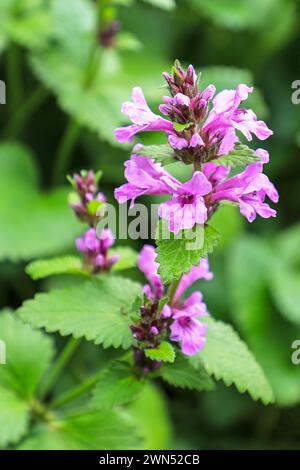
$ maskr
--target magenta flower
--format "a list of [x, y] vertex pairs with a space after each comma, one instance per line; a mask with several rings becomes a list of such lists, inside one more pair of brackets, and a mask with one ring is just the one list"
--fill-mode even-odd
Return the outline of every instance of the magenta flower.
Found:
[[173, 341], [177, 341], [181, 343], [182, 352], [187, 355], [193, 355], [199, 352], [205, 346], [206, 340], [207, 325], [196, 319], [199, 317], [207, 315], [206, 305], [202, 301], [202, 296], [200, 292], [195, 292], [183, 302], [180, 308], [172, 308], [172, 315], [173, 321], [170, 327], [171, 332], [170, 339]]
[[109, 229], [103, 229], [98, 239], [97, 234], [95, 228], [90, 228], [84, 233], [82, 237], [76, 239], [76, 246], [79, 251], [84, 254], [84, 259], [85, 265], [91, 269], [94, 274], [101, 271], [106, 271], [110, 269], [112, 265], [118, 261], [119, 257], [117, 254], [110, 257], [108, 256], [108, 252], [109, 248], [113, 245], [115, 240], [113, 234]]
[[164, 287], [160, 277], [158, 273], [158, 269], [159, 265], [155, 260], [157, 255], [153, 246], [145, 244], [143, 247], [139, 255], [138, 260], [138, 265], [139, 269], [143, 272], [145, 276], [150, 283], [150, 285], [145, 285], [143, 290], [144, 292], [150, 300], [159, 299], [163, 296]]
[[173, 126], [171, 122], [153, 113], [149, 108], [143, 93], [140, 87], [134, 87], [132, 94], [132, 102], [126, 101], [122, 106], [121, 111], [128, 116], [133, 123], [132, 125], [126, 127], [122, 127], [115, 130], [115, 136], [120, 143], [128, 142], [132, 142], [134, 135], [140, 132], [147, 131], [158, 131], [173, 132]]
[[183, 275], [178, 286], [172, 303], [176, 305], [179, 300], [184, 293], [192, 284], [201, 279], [208, 280], [213, 279], [213, 274], [209, 268], [209, 263], [207, 258], [201, 258], [199, 266], [192, 266], [191, 270], [186, 274]]
[[253, 89], [243, 84], [239, 84], [236, 90], [224, 90], [217, 95], [213, 100], [213, 107], [208, 116], [202, 128], [202, 137], [211, 146], [213, 145], [218, 147], [217, 155], [226, 154], [233, 149], [235, 144], [238, 140], [235, 130], [241, 131], [248, 141], [252, 140], [252, 133], [261, 140], [265, 140], [273, 133], [263, 121], [258, 121], [254, 111], [247, 109], [238, 109], [240, 103], [248, 98], [248, 94], [252, 93]]
[[269, 206], [265, 201], [267, 195], [273, 203], [277, 203], [279, 198], [278, 193], [274, 185], [270, 181], [266, 175], [262, 173], [263, 169], [263, 163], [268, 162], [268, 154], [264, 149], [259, 149], [255, 152], [261, 157], [261, 162], [254, 163], [250, 165], [242, 172], [231, 178], [227, 179], [229, 169], [213, 163], [207, 163], [204, 167], [204, 173], [213, 186], [213, 190], [210, 200], [211, 204], [214, 205], [223, 200], [228, 200], [239, 204], [241, 214], [250, 222], [254, 221], [257, 214], [264, 218], [275, 217], [277, 212]]
[[212, 190], [212, 186], [205, 176], [202, 172], [197, 171], [193, 175], [192, 179], [184, 184], [177, 181], [171, 180], [167, 177], [162, 177], [162, 181], [166, 184], [169, 189], [169, 192], [173, 194], [173, 198], [172, 199], [161, 204], [159, 208], [159, 215], [163, 218], [169, 221], [169, 231], [176, 233], [183, 229], [191, 229], [196, 223], [203, 224], [207, 219], [207, 210], [203, 196], [207, 195]]
[[119, 203], [123, 203], [131, 199], [131, 207], [134, 205], [135, 199], [139, 196], [147, 194], [158, 195], [166, 194], [169, 192], [167, 186], [162, 180], [165, 175], [170, 181], [178, 181], [173, 178], [163, 169], [161, 165], [146, 157], [139, 155], [133, 154], [129, 160], [125, 162], [125, 177], [127, 178], [128, 182], [115, 190], [115, 197]]

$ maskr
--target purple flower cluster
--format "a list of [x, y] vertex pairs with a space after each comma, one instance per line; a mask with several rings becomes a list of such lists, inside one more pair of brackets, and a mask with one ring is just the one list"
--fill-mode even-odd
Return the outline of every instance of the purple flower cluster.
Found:
[[241, 103], [247, 99], [253, 88], [241, 83], [235, 90], [224, 90], [216, 95], [216, 89], [214, 85], [210, 85], [201, 91], [198, 86], [198, 78], [191, 64], [185, 73], [178, 62], [173, 68], [173, 77], [166, 73], [162, 74], [167, 82], [171, 96], [163, 96], [164, 103], [160, 105], [159, 109], [169, 120], [153, 113], [148, 106], [142, 91], [139, 87], [134, 87], [132, 95], [132, 102], [125, 102], [122, 106], [121, 111], [128, 116], [134, 124], [116, 129], [115, 134], [118, 141], [122, 143], [127, 141], [132, 142], [134, 135], [144, 131], [162, 131], [167, 134], [169, 143], [178, 157], [186, 163], [208, 161], [218, 155], [225, 155], [233, 149], [238, 139], [236, 132], [241, 132], [248, 141], [252, 140], [252, 133], [260, 140], [266, 140], [273, 133], [263, 121], [258, 120], [255, 114], [252, 110], [239, 107]]
[[112, 266], [118, 261], [120, 255], [116, 254], [110, 256], [109, 251], [115, 241], [113, 233], [108, 229], [103, 229], [99, 236], [97, 235], [96, 226], [98, 222], [101, 218], [104, 211], [106, 199], [103, 193], [98, 191], [98, 184], [101, 174], [91, 171], [83, 171], [79, 174], [75, 174], [69, 179], [76, 192], [71, 194], [70, 202], [70, 206], [74, 211], [79, 220], [88, 224], [90, 227], [82, 236], [76, 239], [76, 248], [82, 253], [84, 258], [83, 263], [84, 267], [92, 274], [109, 271]]
[[[277, 212], [267, 204], [266, 197], [276, 204], [279, 194], [264, 172], [264, 166], [269, 160], [268, 152], [260, 147], [255, 153], [249, 149], [253, 161], [241, 172], [230, 176], [230, 168], [217, 161], [222, 155], [223, 159], [232, 151], [236, 152], [240, 147], [238, 133], [242, 134], [250, 142], [254, 136], [263, 141], [273, 134], [264, 121], [258, 120], [253, 110], [240, 107], [254, 89], [244, 84], [239, 84], [235, 90], [224, 90], [217, 94], [214, 84], [200, 90], [199, 80], [191, 64], [185, 72], [177, 61], [170, 76], [167, 72], [163, 74], [170, 92], [170, 96], [164, 96], [159, 109], [163, 116], [153, 113], [149, 107], [141, 89], [137, 87], [133, 89], [132, 100], [124, 103], [121, 109], [132, 121], [131, 125], [116, 129], [115, 135], [119, 142], [132, 142], [135, 135], [145, 131], [161, 131], [166, 134], [170, 148], [167, 155], [173, 154], [174, 161], [180, 161], [185, 164], [193, 164], [193, 173], [189, 181], [183, 182], [176, 179], [157, 162], [147, 155], [147, 148], [138, 143], [134, 148], [130, 160], [125, 162], [125, 176], [128, 182], [115, 190], [115, 196], [119, 203], [130, 201], [132, 208], [137, 197], [144, 195], [166, 195], [170, 198], [159, 205], [159, 216], [167, 221], [169, 230], [175, 234], [184, 229], [191, 229], [197, 224], [205, 224], [217, 209], [222, 201], [229, 201], [239, 206], [240, 212], [250, 223], [255, 219], [257, 214], [264, 218], [275, 217]], [[164, 296], [164, 286], [158, 272], [158, 265], [153, 247], [146, 245], [140, 254], [139, 266], [150, 283], [143, 288], [146, 300], [141, 310], [141, 319], [131, 327], [136, 341], [143, 341], [146, 347], [156, 347], [168, 331], [171, 341], [180, 342], [183, 354], [193, 355], [204, 347], [207, 326], [197, 318], [207, 315], [206, 306], [203, 302], [201, 293], [197, 291], [185, 299], [182, 297], [188, 287], [199, 278], [211, 279], [213, 273], [210, 273], [207, 259], [203, 259], [199, 266], [191, 268], [190, 272], [182, 276], [174, 296], [168, 297], [168, 302], [161, 307], [161, 303]]]
[[209, 269], [208, 259], [202, 259], [199, 266], [193, 266], [188, 274], [183, 275], [177, 287], [175, 294], [168, 304], [164, 304], [159, 312], [160, 301], [164, 295], [164, 287], [158, 272], [159, 265], [155, 260], [157, 255], [153, 246], [149, 245], [145, 245], [140, 253], [138, 261], [138, 266], [149, 282], [144, 288], [144, 293], [147, 300], [141, 308], [141, 320], [136, 324], [132, 325], [133, 336], [139, 341], [146, 343], [146, 347], [156, 347], [160, 342], [162, 337], [169, 331], [171, 341], [179, 342], [183, 353], [187, 355], [191, 355], [195, 354], [205, 346], [205, 336], [207, 328], [206, 324], [197, 319], [208, 315], [206, 306], [202, 300], [202, 294], [198, 291], [183, 299], [186, 290], [194, 283], [200, 279], [210, 280], [213, 276]]
[[76, 192], [71, 194], [70, 201], [70, 206], [74, 211], [79, 220], [86, 222], [91, 226], [94, 226], [99, 219], [99, 212], [101, 207], [105, 204], [106, 200], [105, 195], [97, 190], [100, 173], [96, 174], [91, 170], [89, 171], [82, 171], [81, 174], [74, 174], [72, 178], [69, 179]]
[[76, 239], [76, 247], [84, 256], [84, 265], [91, 270], [93, 274], [97, 274], [99, 272], [104, 272], [109, 270], [119, 259], [119, 255], [109, 256], [109, 250], [113, 245], [115, 240], [112, 232], [108, 229], [103, 229], [98, 239], [95, 228], [89, 228], [81, 237]]
[[133, 101], [124, 103], [121, 110], [129, 116], [133, 124], [116, 130], [116, 137], [121, 142], [132, 141], [134, 135], [143, 131], [165, 131], [176, 158], [186, 163], [194, 163], [194, 173], [189, 182], [181, 183], [150, 158], [136, 154], [141, 148], [140, 144], [135, 146], [130, 160], [125, 163], [125, 176], [128, 182], [115, 190], [115, 196], [120, 204], [130, 199], [132, 206], [137, 197], [145, 194], [158, 195], [170, 195], [172, 199], [161, 204], [159, 210], [159, 216], [168, 221], [170, 231], [177, 233], [183, 229], [190, 229], [196, 224], [204, 224], [217, 208], [219, 203], [225, 200], [238, 204], [242, 215], [251, 223], [258, 214], [264, 218], [273, 217], [277, 214], [265, 201], [267, 195], [273, 203], [278, 201], [278, 194], [274, 186], [263, 172], [263, 166], [268, 160], [268, 153], [261, 148], [256, 151], [258, 161], [250, 165], [240, 174], [230, 177], [230, 171], [226, 166], [215, 163], [219, 156], [226, 155], [233, 150], [238, 140], [237, 131], [241, 132], [247, 140], [252, 140], [252, 134], [263, 141], [273, 133], [263, 121], [258, 120], [253, 111], [239, 107], [253, 89], [243, 84], [239, 85], [236, 90], [224, 90], [215, 96], [215, 85], [210, 85], [203, 90], [199, 90], [197, 77], [191, 65], [185, 73], [178, 63], [173, 70], [173, 76], [163, 73], [168, 85], [172, 96], [163, 98], [164, 102], [159, 110], [171, 120], [166, 119], [154, 114], [148, 106], [141, 89], [133, 88]]

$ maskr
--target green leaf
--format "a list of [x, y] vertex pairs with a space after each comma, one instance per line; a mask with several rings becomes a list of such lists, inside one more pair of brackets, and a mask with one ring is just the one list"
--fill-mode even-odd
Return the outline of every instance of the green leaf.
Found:
[[163, 283], [167, 284], [175, 279], [179, 279], [181, 274], [189, 272], [192, 266], [200, 264], [200, 259], [205, 257], [214, 250], [220, 239], [220, 233], [210, 225], [201, 226], [197, 224], [193, 229], [181, 231], [178, 235], [168, 232], [168, 225], [166, 221], [159, 220], [158, 232], [156, 238], [158, 256], [156, 261], [160, 264], [158, 272], [161, 276]]
[[196, 369], [182, 354], [178, 354], [175, 363], [171, 365], [169, 364], [164, 365], [160, 370], [160, 376], [168, 383], [173, 386], [181, 388], [186, 388], [192, 390], [194, 389], [198, 391], [209, 391], [214, 389], [214, 384], [212, 380], [202, 365], [197, 365]]
[[11, 143], [1, 143], [0, 148], [0, 217], [1, 221], [0, 244], [0, 260], [6, 259], [17, 260], [34, 258], [51, 254], [64, 249], [74, 244], [74, 237], [80, 233], [80, 226], [67, 205], [67, 189], [61, 188], [46, 192], [39, 192], [38, 187], [38, 179], [35, 169], [33, 156], [26, 148], [20, 145]]
[[133, 302], [140, 292], [140, 285], [125, 278], [109, 276], [89, 280], [82, 284], [79, 289], [77, 286], [52, 291], [48, 293], [37, 294], [33, 300], [27, 300], [18, 311], [21, 318], [36, 327], [43, 327], [50, 332], [59, 331], [62, 336], [71, 334], [76, 338], [83, 337], [98, 344], [102, 344], [106, 348], [112, 346], [116, 348], [120, 347], [127, 348], [132, 344], [132, 338], [129, 326], [129, 312]]
[[144, 381], [140, 379], [133, 374], [132, 367], [127, 363], [119, 361], [115, 361], [108, 367], [105, 370], [102, 377], [97, 384], [93, 391], [92, 405], [97, 409], [109, 409], [119, 405], [124, 405], [134, 400], [139, 394], [143, 388], [144, 384]]
[[13, 390], [21, 397], [28, 399], [32, 397], [40, 381], [50, 364], [53, 356], [53, 350], [52, 341], [41, 332], [32, 330], [29, 325], [23, 324], [15, 314], [7, 313], [0, 313], [0, 339], [5, 342], [6, 348], [7, 362], [4, 366], [0, 366], [0, 386]]
[[176, 161], [174, 151], [169, 144], [164, 144], [160, 145], [155, 145], [143, 146], [135, 151], [135, 153], [155, 160], [155, 161], [164, 165], [167, 165]]
[[140, 446], [140, 439], [137, 430], [129, 416], [123, 414], [119, 411], [92, 411], [85, 414], [67, 419], [63, 421], [54, 422], [52, 426], [40, 425], [35, 428], [32, 433], [21, 445], [17, 450], [36, 450], [40, 449], [47, 450], [102, 450], [107, 449], [112, 450], [135, 449]]
[[128, 409], [135, 419], [137, 427], [141, 429], [141, 433], [144, 439], [143, 446], [144, 449], [155, 450], [159, 449], [161, 450], [170, 449], [170, 440], [172, 431], [167, 402], [163, 392], [154, 383], [146, 382], [144, 388], [135, 401], [128, 405]]
[[77, 274], [86, 275], [87, 271], [82, 268], [82, 262], [79, 257], [71, 256], [62, 257], [42, 260], [38, 260], [31, 263], [26, 267], [26, 272], [35, 280], [47, 277], [52, 275], [67, 274]]
[[118, 247], [114, 248], [109, 251], [109, 256], [112, 256], [116, 254], [119, 255], [119, 259], [112, 267], [112, 271], [118, 271], [132, 268], [136, 266], [138, 253], [136, 251], [129, 247], [125, 247], [121, 246], [123, 247]]
[[274, 399], [273, 392], [261, 368], [245, 343], [240, 338], [230, 325], [209, 318], [204, 320], [208, 324], [207, 339], [207, 343], [204, 349], [194, 356], [190, 358], [191, 363], [197, 367], [199, 364], [204, 366], [207, 372], [218, 380], [222, 379], [227, 386], [234, 384], [239, 392], [243, 393], [247, 391], [255, 401], [259, 399], [265, 404], [273, 403]]
[[192, 122], [188, 122], [183, 124], [175, 122], [173, 125], [174, 129], [178, 132], [180, 132], [184, 130], [189, 128], [193, 123]]
[[226, 155], [222, 155], [213, 160], [212, 161], [220, 165], [224, 165], [229, 167], [244, 166], [261, 160], [256, 154], [255, 151], [250, 148], [246, 145], [237, 142], [234, 149]]
[[28, 428], [29, 420], [28, 405], [17, 397], [14, 393], [0, 386], [0, 420], [1, 424], [0, 429], [0, 448], [3, 448], [9, 444], [15, 442], [23, 436]]
[[175, 352], [173, 346], [169, 343], [165, 341], [164, 341], [160, 343], [160, 345], [155, 349], [147, 349], [144, 351], [146, 356], [152, 360], [159, 361], [161, 361], [173, 363], [175, 359]]

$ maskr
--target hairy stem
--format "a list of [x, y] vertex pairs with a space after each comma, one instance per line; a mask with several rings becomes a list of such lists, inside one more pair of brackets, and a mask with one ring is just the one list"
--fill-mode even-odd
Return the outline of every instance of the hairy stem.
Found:
[[76, 350], [79, 346], [81, 342], [81, 339], [76, 339], [72, 337], [67, 343], [59, 355], [56, 361], [53, 365], [48, 375], [46, 380], [43, 384], [40, 390], [40, 394], [41, 398], [45, 397], [50, 389], [51, 389], [56, 382], [58, 378], [65, 366], [71, 358]]

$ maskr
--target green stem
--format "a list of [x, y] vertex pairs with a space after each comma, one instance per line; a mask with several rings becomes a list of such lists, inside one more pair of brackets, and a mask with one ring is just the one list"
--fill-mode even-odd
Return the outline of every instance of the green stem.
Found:
[[48, 93], [44, 87], [40, 86], [32, 92], [32, 94], [25, 101], [18, 110], [17, 112], [13, 113], [12, 117], [3, 130], [2, 136], [5, 138], [14, 138], [22, 132], [24, 128], [28, 123], [30, 118], [35, 112], [42, 104], [48, 96]]
[[168, 297], [168, 304], [172, 304], [175, 294], [181, 279], [181, 275], [180, 278], [177, 280], [175, 280], [170, 284], [167, 295]]
[[22, 81], [22, 69], [20, 57], [20, 51], [15, 44], [11, 43], [7, 50], [6, 75], [7, 73], [7, 88], [8, 98], [7, 100], [11, 115], [13, 115], [17, 110], [22, 101], [23, 90]]
[[54, 166], [53, 175], [53, 183], [59, 183], [60, 181], [61, 175], [65, 174], [69, 163], [72, 151], [76, 143], [80, 131], [80, 127], [73, 118], [70, 118], [62, 138], [60, 142], [57, 154], [56, 162]]
[[85, 382], [70, 389], [65, 392], [59, 396], [50, 404], [49, 409], [55, 409], [60, 407], [71, 401], [72, 401], [85, 394], [92, 389], [102, 376], [103, 372], [101, 371], [88, 378]]
[[40, 390], [40, 395], [43, 399], [56, 382], [58, 378], [65, 366], [71, 358], [76, 350], [79, 346], [81, 342], [81, 339], [76, 339], [72, 337], [67, 343], [61, 352], [56, 361], [53, 365], [47, 377], [47, 380], [43, 384]]

